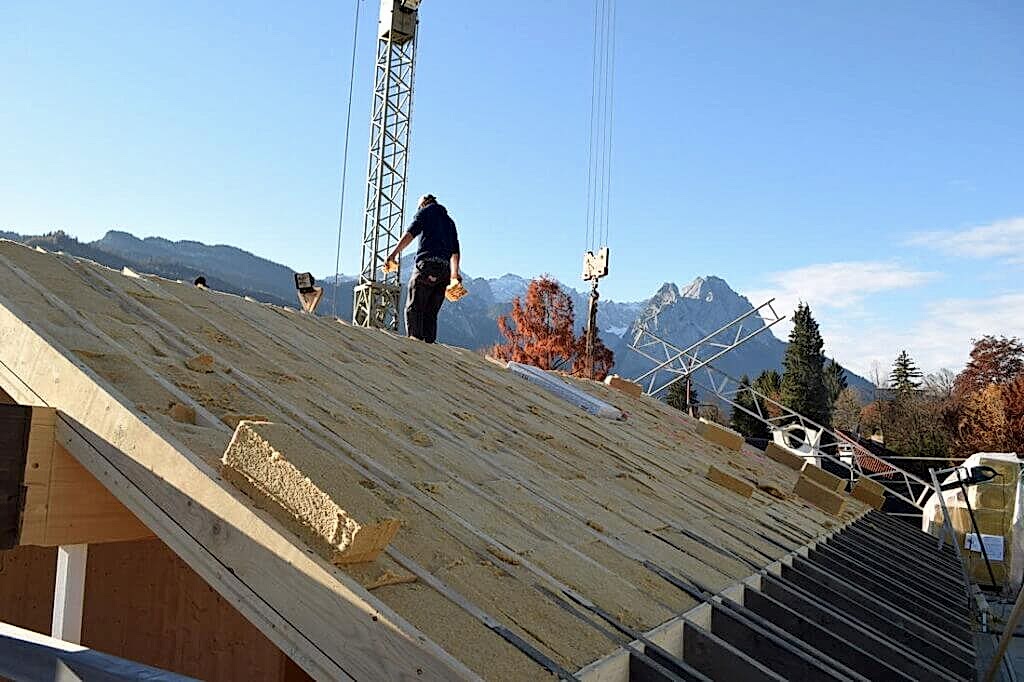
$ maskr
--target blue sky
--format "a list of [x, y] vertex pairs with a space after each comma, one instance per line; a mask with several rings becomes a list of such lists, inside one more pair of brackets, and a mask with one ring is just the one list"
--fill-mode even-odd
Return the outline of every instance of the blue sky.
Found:
[[[807, 299], [821, 323], [828, 350], [860, 373], [889, 362], [904, 346], [927, 369], [963, 364], [971, 337], [986, 333], [1024, 334], [1024, 4], [1017, 2], [619, 2], [610, 276], [602, 285], [605, 298], [645, 299], [663, 282], [716, 273], [754, 301], [775, 294], [784, 308]], [[333, 272], [353, 2], [37, 2], [9, 0], [0, 4], [0, 228], [30, 233], [60, 228], [88, 241], [110, 229], [235, 245], [313, 273]], [[552, 273], [568, 283], [577, 280], [584, 235], [593, 2], [587, 0], [501, 2], [427, 0], [423, 3], [409, 196], [436, 192], [459, 221], [466, 270], [475, 275]], [[377, 3], [363, 0], [342, 263], [344, 272], [357, 268]]]

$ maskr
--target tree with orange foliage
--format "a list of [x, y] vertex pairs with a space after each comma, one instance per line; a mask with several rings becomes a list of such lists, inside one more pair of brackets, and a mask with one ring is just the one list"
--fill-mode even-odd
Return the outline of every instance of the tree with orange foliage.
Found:
[[975, 341], [968, 364], [954, 381], [952, 411], [955, 416], [958, 449], [965, 454], [981, 451], [1024, 451], [1024, 345], [1019, 338], [987, 335]]
[[[545, 275], [532, 281], [527, 290], [525, 302], [518, 297], [513, 300], [511, 314], [498, 318], [498, 327], [507, 342], [494, 345], [490, 352], [498, 359], [532, 365], [545, 370], [570, 369], [573, 374], [581, 376], [586, 373], [585, 349], [586, 345], [585, 336], [576, 337], [575, 329], [574, 307], [571, 299], [555, 280]], [[597, 338], [595, 345], [594, 378], [602, 381], [613, 366], [613, 353]]]
[[982, 389], [990, 384], [1005, 385], [1012, 383], [1024, 374], [1024, 343], [1017, 337], [1008, 338], [1004, 336], [987, 335], [973, 341], [974, 345], [970, 354], [970, 360], [965, 368], [956, 378], [954, 386], [957, 393], [963, 395], [975, 390]]

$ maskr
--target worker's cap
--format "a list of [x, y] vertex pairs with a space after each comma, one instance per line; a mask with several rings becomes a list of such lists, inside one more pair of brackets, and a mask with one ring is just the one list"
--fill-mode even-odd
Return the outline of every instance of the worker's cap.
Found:
[[437, 198], [432, 194], [426, 194], [421, 196], [418, 202], [418, 206], [423, 207], [437, 202]]

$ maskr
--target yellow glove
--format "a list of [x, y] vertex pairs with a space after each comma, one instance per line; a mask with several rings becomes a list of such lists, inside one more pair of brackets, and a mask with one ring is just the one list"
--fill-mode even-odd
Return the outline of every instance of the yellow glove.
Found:
[[399, 265], [397, 261], [392, 259], [388, 259], [384, 265], [382, 269], [384, 273], [390, 273], [397, 272], [399, 268]]

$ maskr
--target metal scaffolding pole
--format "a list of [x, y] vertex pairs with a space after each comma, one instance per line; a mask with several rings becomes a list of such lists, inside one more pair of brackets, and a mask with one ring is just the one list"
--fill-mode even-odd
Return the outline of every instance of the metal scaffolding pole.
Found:
[[398, 332], [399, 326], [400, 270], [384, 274], [382, 267], [404, 232], [406, 188], [415, 67], [417, 12], [398, 0], [383, 0], [376, 61], [362, 249], [361, 273], [354, 294], [353, 323], [358, 326], [382, 328]]

